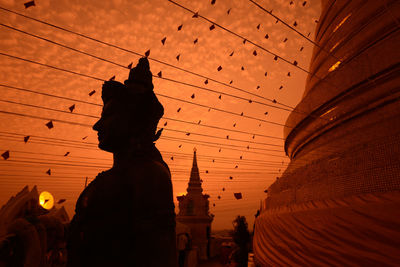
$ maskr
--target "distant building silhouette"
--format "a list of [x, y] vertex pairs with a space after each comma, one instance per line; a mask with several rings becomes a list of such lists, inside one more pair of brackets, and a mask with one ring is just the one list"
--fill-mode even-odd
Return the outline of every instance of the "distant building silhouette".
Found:
[[192, 245], [193, 247], [197, 246], [199, 250], [199, 259], [209, 259], [210, 254], [211, 225], [213, 217], [209, 212], [209, 195], [203, 193], [202, 185], [197, 164], [196, 149], [194, 151], [193, 161], [189, 183], [188, 182], [187, 194], [177, 197], [179, 204], [179, 213], [176, 218], [176, 220], [190, 227], [192, 236]]
[[400, 39], [398, 16], [400, 9], [399, 1], [344, 1], [323, 0], [321, 16], [316, 30], [314, 51], [303, 97], [287, 120], [284, 132], [286, 153], [291, 161], [283, 175], [268, 188], [268, 196], [264, 203], [262, 212], [256, 220], [254, 243], [255, 258], [264, 266], [323, 266], [344, 266], [348, 265], [371, 266], [382, 266], [397, 265], [400, 261], [400, 215], [400, 160], [400, 55], [398, 46]]

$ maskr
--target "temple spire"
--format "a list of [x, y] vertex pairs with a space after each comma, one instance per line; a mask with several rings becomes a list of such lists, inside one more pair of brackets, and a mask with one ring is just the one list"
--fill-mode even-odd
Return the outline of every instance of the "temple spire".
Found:
[[201, 186], [201, 182], [200, 178], [199, 171], [197, 164], [196, 148], [194, 148], [193, 162], [191, 172], [190, 179], [188, 185], [187, 192], [196, 192], [196, 191], [201, 193], [203, 190]]

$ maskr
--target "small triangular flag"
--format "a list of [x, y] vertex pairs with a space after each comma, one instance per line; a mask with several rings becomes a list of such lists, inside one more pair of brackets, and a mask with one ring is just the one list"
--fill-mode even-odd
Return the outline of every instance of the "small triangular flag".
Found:
[[176, 57], [176, 58], [179, 62], [180, 58], [180, 54], [179, 53]]
[[1, 156], [2, 156], [4, 160], [7, 160], [10, 156], [10, 154], [9, 150], [5, 151]]
[[229, 15], [230, 14], [231, 8], [227, 10], [227, 14]]
[[114, 81], [115, 79], [115, 75], [113, 76], [108, 80], [110, 81]]
[[277, 103], [277, 102], [274, 98], [272, 101], [273, 103]]
[[132, 62], [127, 66], [129, 70], [130, 68], [131, 70], [133, 63], [133, 62]]
[[166, 39], [166, 38], [165, 36], [161, 41], [164, 46]]
[[260, 24], [258, 24], [256, 28], [259, 29], [260, 29]]
[[240, 199], [242, 199], [242, 194], [240, 193], [234, 193], [234, 197], [239, 200]]
[[220, 96], [217, 98], [221, 99], [222, 97], [222, 95], [218, 95]]
[[192, 94], [191, 97], [193, 100], [195, 98], [195, 94]]
[[233, 83], [233, 80], [232, 80], [228, 83], [231, 84]]
[[204, 83], [207, 84], [208, 84], [208, 79], [206, 79]]
[[198, 38], [197, 37], [194, 41], [194, 45], [195, 44], [198, 42]]
[[296, 61], [294, 61], [293, 65], [296, 66], [297, 66], [298, 62]]
[[245, 38], [243, 41], [243, 44], [245, 44], [247, 40]]
[[240, 116], [244, 116], [242, 115], [245, 113], [241, 112]]
[[257, 56], [257, 53], [255, 49], [253, 52], [254, 57], [255, 56]]
[[173, 160], [174, 160], [174, 159], [172, 155], [170, 159]]
[[164, 126], [167, 126], [167, 122], [166, 123], [165, 121]]
[[27, 143], [30, 138], [30, 136], [25, 136], [24, 138], [24, 142]]
[[214, 29], [215, 29], [215, 25], [213, 25], [215, 24], [211, 25], [209, 29], [210, 29], [210, 31]]
[[162, 71], [161, 71], [157, 74], [158, 76], [159, 77], [161, 78], [162, 76]]
[[275, 55], [274, 60], [277, 61], [278, 60], [278, 56]]
[[290, 77], [291, 75], [290, 71], [289, 73], [288, 71], [287, 76]]
[[46, 126], [49, 128], [47, 129], [51, 129], [55, 126], [53, 126], [53, 122], [52, 121], [48, 121], [50, 122], [46, 123]]
[[235, 124], [234, 122], [233, 127], [236, 127], [236, 123]]
[[31, 1], [24, 3], [25, 9], [26, 9], [32, 6], [35, 6], [35, 2], [34, 1]]
[[191, 17], [194, 18], [198, 18], [199, 14], [198, 16], [198, 12], [197, 12]]
[[293, 25], [296, 27], [297, 26], [297, 22], [295, 21]]
[[75, 104], [73, 104], [73, 105], [69, 107], [70, 112], [73, 112], [75, 108]]
[[280, 91], [283, 87], [282, 84], [279, 88]]
[[267, 33], [265, 36], [265, 39], [268, 39], [269, 37], [269, 35]]
[[182, 144], [181, 144], [177, 147], [181, 148], [182, 146]]
[[233, 50], [229, 56], [233, 56], [234, 52]]
[[145, 57], [149, 57], [150, 54], [150, 50], [147, 50], [145, 53]]
[[50, 177], [51, 173], [51, 169], [49, 169], [46, 171], [46, 175], [47, 173]]
[[177, 30], [180, 31], [182, 29], [183, 25], [182, 23], [180, 26], [178, 26]]

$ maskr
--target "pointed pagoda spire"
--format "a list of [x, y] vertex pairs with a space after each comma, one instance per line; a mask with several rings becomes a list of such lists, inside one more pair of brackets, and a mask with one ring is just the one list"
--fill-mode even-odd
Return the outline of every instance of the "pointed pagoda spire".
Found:
[[201, 186], [201, 182], [199, 172], [198, 166], [197, 165], [196, 148], [194, 148], [193, 162], [191, 172], [190, 179], [188, 185], [187, 191], [188, 193], [193, 192], [197, 192], [201, 193], [203, 190]]

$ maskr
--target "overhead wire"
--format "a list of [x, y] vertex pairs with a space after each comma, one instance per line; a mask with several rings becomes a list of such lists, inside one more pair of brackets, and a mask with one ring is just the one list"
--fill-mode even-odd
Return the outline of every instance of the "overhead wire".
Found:
[[[309, 71], [299, 66], [279, 55], [248, 39], [239, 34], [238, 34], [219, 24], [214, 21], [213, 21], [186, 7], [172, 0], [166, 0], [169, 2], [187, 11], [208, 22], [241, 39], [266, 52], [274, 56], [279, 58], [283, 61], [309, 74], [311, 74]], [[294, 107], [289, 107], [292, 108]]]
[[[201, 127], [205, 127], [233, 132], [258, 136], [263, 137], [271, 138], [275, 139], [284, 140], [284, 138], [256, 133], [252, 132], [243, 131], [235, 129], [230, 129], [217, 126], [208, 125], [203, 123], [200, 124], [198, 123], [173, 118], [165, 117], [165, 116], [161, 119], [164, 119], [179, 122], [188, 124], [197, 125]], [[17, 87], [3, 84], [0, 84], [0, 88], [2, 87], [30, 93], [48, 96], [49, 97], [53, 97], [61, 99], [68, 100], [75, 102], [102, 107], [103, 105], [96, 103], [95, 103], [84, 101], [77, 99], [46, 93], [39, 92], [29, 89]], [[194, 105], [199, 105], [201, 104], [194, 103], [187, 101], [190, 103]], [[183, 101], [180, 99], [174, 99], [176, 100]], [[210, 107], [208, 108], [214, 109], [214, 107]], [[160, 96], [164, 96], [166, 95], [162, 95], [158, 94]], [[168, 98], [173, 98], [169, 96], [168, 96]]]
[[[201, 155], [197, 154], [196, 157], [197, 159], [220, 160], [227, 160], [231, 162], [234, 161], [248, 162], [259, 163], [267, 163], [286, 164], [289, 162], [279, 161], [262, 160], [254, 159], [238, 158], [219, 156], [215, 156]], [[74, 140], [58, 138], [50, 137], [46, 137], [35, 135], [30, 135], [31, 138], [36, 138], [43, 139], [47, 141], [56, 142], [62, 142], [67, 144], [71, 143], [72, 144], [76, 144], [89, 145], [97, 148], [98, 143], [84, 141], [80, 140]], [[193, 159], [193, 154], [179, 152], [160, 150], [163, 154], [172, 156], [177, 157], [184, 157], [189, 159]], [[22, 137], [26, 137], [26, 134], [17, 133], [13, 132], [8, 132], [0, 131], [0, 135], [5, 134], [15, 136], [20, 136], [19, 141], [22, 142]], [[35, 141], [30, 139], [29, 142]]]
[[334, 57], [332, 58], [338, 59], [338, 58], [317, 43], [312, 40], [296, 29], [280, 18], [276, 15], [271, 12], [273, 11], [269, 11], [262, 6], [260, 4], [253, 0], [248, 0], [260, 9], [268, 14], [280, 22], [291, 30], [295, 32], [303, 38], [307, 40], [307, 41], [311, 43], [315, 46], [319, 48], [323, 51], [327, 53], [328, 55]]
[[[231, 139], [217, 136], [202, 134], [179, 130], [176, 129], [164, 128], [165, 131], [169, 131], [182, 133], [191, 135], [195, 135], [212, 138], [242, 142], [258, 144], [259, 145], [271, 145], [266, 143], [255, 142], [239, 139]], [[0, 99], [0, 102], [4, 102], [9, 103], [38, 108], [47, 110], [60, 112], [72, 115], [77, 115], [82, 116], [99, 119], [99, 117], [86, 114], [71, 112], [61, 110], [50, 108], [34, 105], [22, 103], [11, 101]], [[265, 149], [254, 147], [251, 148], [261, 150], [277, 152], [281, 152], [283, 151], [270, 149]], [[237, 146], [229, 144], [222, 144], [224, 145], [238, 147], [243, 147], [241, 146]], [[57, 120], [60, 122], [66, 123], [68, 121], [61, 120]], [[48, 118], [44, 118], [48, 120], [57, 121], [54, 119]], [[92, 127], [88, 124], [85, 124], [85, 126]], [[217, 143], [212, 143], [215, 144]]]
[[[140, 53], [106, 42], [100, 40], [71, 30], [66, 29], [66, 28], [31, 17], [9, 9], [0, 6], [0, 10], [15, 14], [22, 17], [38, 22], [57, 29], [73, 34], [92, 41], [100, 43], [107, 46], [112, 47], [125, 52], [133, 54], [137, 56], [143, 57], [144, 55]], [[211, 78], [182, 68], [169, 63], [164, 62], [160, 60], [150, 57], [148, 59], [167, 66], [173, 68], [177, 69], [196, 76], [207, 79], [214, 82], [246, 93], [255, 96], [265, 99], [269, 101], [289, 108], [294, 109], [294, 108], [290, 106], [274, 100], [249, 92], [248, 91], [217, 80]]]
[[[41, 63], [36, 61], [23, 58], [5, 53], [0, 52], [0, 55], [27, 62], [54, 69], [60, 71], [66, 72], [72, 74], [96, 80], [105, 82], [107, 80], [93, 76], [80, 73], [74, 71], [68, 70], [54, 66], [47, 64]], [[202, 88], [205, 90], [209, 91], [213, 91], [222, 95], [222, 94], [231, 96], [240, 99], [247, 101], [249, 101], [245, 98], [244, 98], [225, 93], [210, 89], [186, 83], [179, 82], [172, 79], [166, 78], [162, 78], [162, 79], [170, 81], [176, 82], [187, 85], [197, 88]], [[289, 128], [293, 128], [295, 127], [287, 126], [284, 124], [279, 123], [271, 121], [260, 119], [255, 119], [262, 122], [271, 124], [279, 126], [284, 126]], [[240, 115], [247, 118], [253, 119], [255, 118], [248, 116], [244, 115]], [[259, 102], [253, 101], [254, 103], [258, 103]]]

